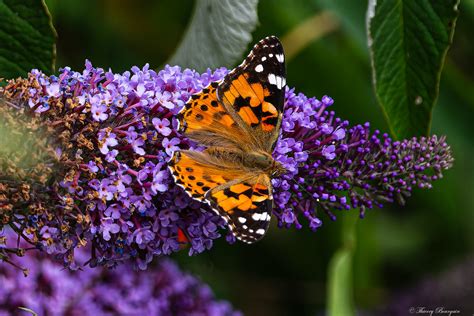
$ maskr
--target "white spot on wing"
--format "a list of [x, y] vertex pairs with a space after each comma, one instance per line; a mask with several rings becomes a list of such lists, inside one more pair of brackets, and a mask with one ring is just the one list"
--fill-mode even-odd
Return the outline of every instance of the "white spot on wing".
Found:
[[264, 68], [263, 67], [261, 64], [259, 64], [255, 67], [255, 71], [258, 72], [262, 72]]
[[259, 229], [255, 232], [260, 235], [264, 235], [265, 234], [265, 230], [262, 228]]
[[247, 221], [246, 218], [242, 217], [240, 217], [239, 216], [238, 221], [243, 224], [244, 223]]
[[277, 54], [275, 55], [277, 60], [281, 63], [285, 62], [284, 61], [284, 55], [282, 54]]
[[273, 85], [276, 85], [276, 76], [274, 74], [270, 73], [268, 76], [269, 83]]
[[266, 212], [262, 212], [264, 213], [255, 213], [252, 215], [252, 219], [256, 221], [268, 221], [270, 217], [268, 213]]
[[263, 56], [261, 59], [261, 61], [264, 61], [268, 58], [264, 56]]
[[276, 76], [276, 85], [278, 89], [281, 89], [282, 85], [281, 87], [282, 80], [280, 79], [283, 79], [279, 76]]
[[275, 85], [276, 85], [278, 89], [282, 89], [286, 84], [286, 80], [284, 77], [273, 75], [275, 74], [270, 73], [268, 76], [268, 80], [270, 84]]

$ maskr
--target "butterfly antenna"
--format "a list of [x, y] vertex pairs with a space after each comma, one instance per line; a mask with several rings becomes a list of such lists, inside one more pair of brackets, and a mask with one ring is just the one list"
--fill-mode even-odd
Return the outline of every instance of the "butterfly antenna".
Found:
[[309, 150], [305, 150], [308, 154], [308, 155], [312, 154], [316, 152], [321, 152], [324, 147], [324, 146], [329, 145], [335, 145], [335, 142], [333, 141], [331, 142], [326, 144], [320, 147], [317, 147]]

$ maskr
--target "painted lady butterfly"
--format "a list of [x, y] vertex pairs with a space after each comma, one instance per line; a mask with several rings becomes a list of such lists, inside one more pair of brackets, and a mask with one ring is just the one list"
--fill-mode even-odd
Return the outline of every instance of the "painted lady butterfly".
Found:
[[268, 229], [273, 206], [271, 178], [287, 172], [282, 165], [273, 159], [271, 154], [279, 135], [283, 107], [286, 82], [285, 75], [285, 60], [283, 48], [278, 38], [271, 36], [258, 42], [243, 63], [227, 74], [223, 80], [212, 83], [200, 92], [192, 96], [178, 115], [180, 125], [178, 129], [190, 139], [208, 148], [201, 152], [188, 150], [176, 151], [170, 162], [170, 170], [177, 184], [183, 188], [194, 199], [208, 203], [227, 223], [235, 237], [243, 242], [250, 243], [260, 240]]

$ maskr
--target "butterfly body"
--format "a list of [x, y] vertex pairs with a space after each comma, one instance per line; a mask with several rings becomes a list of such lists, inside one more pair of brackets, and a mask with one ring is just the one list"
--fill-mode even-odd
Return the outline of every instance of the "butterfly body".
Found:
[[223, 147], [209, 147], [204, 151], [208, 154], [224, 162], [226, 161], [230, 161], [240, 165], [245, 168], [248, 172], [265, 173], [272, 176], [278, 176], [284, 174], [287, 170], [277, 161], [275, 161], [271, 155], [264, 151], [246, 151], [231, 149]]
[[200, 92], [193, 95], [179, 114], [179, 131], [195, 142], [206, 147], [203, 151], [182, 150], [175, 153], [170, 162], [170, 170], [177, 184], [183, 188], [192, 198], [209, 204], [214, 211], [224, 219], [237, 239], [248, 243], [252, 243], [262, 238], [269, 226], [273, 204], [271, 178], [286, 173], [285, 168], [272, 158], [272, 152], [279, 135], [283, 106], [285, 82], [285, 70], [283, 49], [277, 37], [267, 37], [258, 43], [242, 64], [227, 74], [222, 81], [212, 83]]

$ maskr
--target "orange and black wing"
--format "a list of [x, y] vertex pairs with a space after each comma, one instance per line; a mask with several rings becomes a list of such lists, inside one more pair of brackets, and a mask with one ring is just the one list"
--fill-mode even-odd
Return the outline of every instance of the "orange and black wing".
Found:
[[217, 87], [217, 97], [239, 125], [243, 125], [255, 140], [257, 149], [262, 149], [270, 152], [278, 137], [284, 103], [286, 81], [285, 58], [283, 48], [277, 37], [271, 36], [258, 42], [242, 64], [227, 74], [222, 83]]
[[178, 114], [179, 126], [178, 130], [189, 138], [202, 145], [237, 148], [245, 150], [247, 144], [251, 141], [247, 132], [240, 126], [236, 123], [234, 118], [229, 114], [227, 110], [217, 98], [216, 91], [219, 82], [212, 82], [200, 92], [192, 95], [184, 107]]
[[175, 153], [169, 164], [169, 168], [176, 183], [180, 186], [194, 199], [208, 203], [215, 212], [225, 220], [236, 238], [247, 243], [252, 243], [261, 239], [267, 230], [270, 222], [272, 207], [271, 183], [269, 177], [265, 174], [255, 175], [247, 172], [234, 165], [216, 159], [205, 152], [185, 151], [180, 151]]
[[218, 160], [204, 152], [199, 152], [187, 150], [182, 150], [174, 153], [172, 158], [169, 162], [169, 169], [174, 179], [176, 184], [183, 188], [187, 192], [190, 197], [200, 201], [204, 201], [206, 193], [217, 186], [225, 184], [241, 177], [245, 172], [235, 165], [226, 163]]
[[237, 239], [247, 243], [252, 243], [261, 239], [267, 231], [270, 222], [273, 204], [270, 178], [264, 173], [259, 175], [253, 175], [246, 178], [225, 184], [214, 188], [206, 193], [206, 198], [210, 203], [211, 207], [226, 221], [231, 231]]

